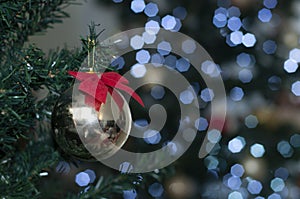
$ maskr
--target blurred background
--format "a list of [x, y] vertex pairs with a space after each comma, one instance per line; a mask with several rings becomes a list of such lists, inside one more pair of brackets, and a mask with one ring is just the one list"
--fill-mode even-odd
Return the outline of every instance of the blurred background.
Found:
[[[161, 28], [175, 32], [179, 31], [191, 37], [204, 47], [216, 64], [223, 78], [227, 95], [227, 115], [223, 131], [211, 137], [211, 141], [216, 144], [211, 152], [203, 159], [198, 158], [198, 152], [209, 121], [209, 105], [214, 96], [199, 77], [193, 77], [194, 70], [183, 70], [184, 76], [188, 78], [197, 96], [189, 96], [189, 88], [176, 99], [166, 87], [155, 85], [146, 86], [138, 90], [148, 107], [157, 103], [162, 105], [169, 111], [171, 123], [167, 123], [165, 129], [150, 140], [129, 140], [124, 147], [134, 148], [139, 146], [141, 151], [161, 146], [173, 136], [172, 132], [178, 129], [179, 113], [176, 113], [179, 103], [188, 104], [195, 103], [204, 115], [197, 124], [185, 119], [190, 127], [181, 131], [190, 130], [197, 131], [196, 138], [189, 150], [177, 161], [171, 165], [175, 172], [162, 181], [149, 181], [145, 187], [134, 190], [124, 190], [122, 197], [126, 199], [135, 198], [226, 198], [230, 199], [257, 198], [277, 199], [282, 198], [300, 198], [300, 91], [299, 65], [300, 59], [299, 37], [300, 33], [300, 1], [296, 0], [285, 1], [281, 0], [215, 0], [211, 1], [173, 0], [134, 1], [112, 0], [78, 1], [81, 5], [71, 5], [64, 10], [71, 15], [61, 24], [57, 24], [42, 34], [31, 36], [28, 43], [34, 43], [46, 52], [59, 47], [78, 48], [81, 44], [79, 38], [88, 34], [88, 25], [92, 20], [106, 30], [100, 35], [99, 40], [103, 40], [112, 35], [132, 28], [145, 27], [150, 22], [157, 22]], [[62, 191], [60, 185], [67, 191], [76, 192], [84, 190], [102, 176], [113, 176], [116, 172], [98, 163], [81, 162], [76, 165], [61, 160], [56, 168], [56, 173], [41, 183], [45, 194]], [[122, 73], [130, 71], [133, 77], [144, 78], [142, 70], [132, 67], [146, 56], [139, 57], [138, 50], [112, 63]], [[151, 58], [159, 55], [161, 63], [181, 72], [186, 65], [180, 62], [180, 57], [170, 54], [150, 52]], [[137, 108], [132, 111], [134, 123], [140, 129], [150, 122], [146, 113]], [[84, 173], [87, 168], [90, 173], [88, 183]], [[203, 64], [201, 70], [208, 70]], [[161, 171], [155, 171], [159, 176]]]

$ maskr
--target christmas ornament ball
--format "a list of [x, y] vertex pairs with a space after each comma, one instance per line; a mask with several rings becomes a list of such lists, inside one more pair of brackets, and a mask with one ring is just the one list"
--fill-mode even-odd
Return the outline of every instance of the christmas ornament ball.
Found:
[[74, 85], [74, 86], [66, 90], [59, 98], [52, 112], [52, 122], [53, 137], [60, 148], [67, 154], [78, 159], [88, 161], [95, 161], [111, 157], [114, 154], [122, 147], [128, 138], [131, 127], [131, 115], [129, 107], [124, 98], [120, 95], [123, 99], [123, 107], [120, 109], [109, 93], [107, 95], [106, 102], [100, 106], [99, 111], [96, 111], [94, 107], [88, 106], [85, 102], [85, 95], [78, 90], [78, 85]]

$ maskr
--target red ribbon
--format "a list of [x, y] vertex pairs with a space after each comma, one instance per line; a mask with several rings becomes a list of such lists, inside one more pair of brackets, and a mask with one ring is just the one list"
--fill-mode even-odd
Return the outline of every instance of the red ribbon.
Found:
[[77, 79], [81, 82], [78, 87], [80, 91], [82, 91], [85, 95], [85, 103], [93, 107], [98, 111], [99, 111], [101, 104], [106, 102], [107, 94], [109, 92], [116, 103], [121, 110], [123, 106], [123, 99], [119, 93], [113, 90], [116, 89], [122, 90], [126, 92], [135, 99], [138, 103], [144, 107], [144, 104], [142, 100], [134, 90], [128, 86], [129, 82], [126, 78], [115, 72], [107, 72], [103, 73], [99, 76], [95, 73], [78, 72], [72, 71], [68, 71], [69, 74]]

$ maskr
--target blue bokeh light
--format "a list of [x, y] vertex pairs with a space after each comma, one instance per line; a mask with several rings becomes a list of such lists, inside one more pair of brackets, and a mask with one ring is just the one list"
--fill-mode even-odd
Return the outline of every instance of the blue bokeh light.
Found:
[[157, 34], [159, 32], [160, 28], [160, 26], [158, 22], [153, 20], [148, 21], [145, 25], [145, 31], [150, 34]]
[[232, 166], [231, 169], [230, 173], [234, 176], [238, 177], [242, 177], [245, 171], [243, 166], [240, 164], [236, 164]]
[[201, 91], [201, 95], [200, 95], [202, 100], [205, 102], [209, 102], [213, 100], [214, 96], [214, 94], [213, 90], [209, 88], [206, 88]]
[[293, 147], [298, 148], [300, 147], [300, 135], [299, 134], [295, 134], [290, 137], [290, 142]]
[[300, 81], [297, 81], [293, 83], [291, 87], [291, 89], [292, 93], [296, 96], [300, 96]]
[[277, 144], [277, 148], [278, 152], [285, 158], [288, 158], [292, 156], [294, 151], [293, 150], [293, 149], [289, 143], [290, 142], [285, 141], [281, 141]]
[[210, 170], [215, 169], [217, 168], [219, 164], [219, 160], [214, 156], [208, 155], [210, 156], [208, 156], [204, 159], [204, 163], [207, 168], [208, 169]]
[[186, 40], [182, 42], [182, 48], [183, 52], [185, 52], [187, 54], [191, 54], [195, 52], [196, 48], [196, 44], [194, 40]]
[[294, 60], [294, 61], [299, 63], [300, 61], [300, 49], [296, 48], [292, 49], [289, 53], [289, 58], [293, 60]]
[[175, 28], [177, 22], [176, 21], [175, 17], [170, 15], [167, 15], [163, 17], [161, 23], [162, 27], [167, 30], [171, 30]]
[[180, 6], [176, 7], [174, 10], [173, 8], [173, 12], [172, 14], [176, 17], [182, 20], [184, 20], [186, 18], [187, 14], [187, 12], [185, 8]]
[[161, 135], [159, 131], [155, 130], [153, 130], [149, 129], [145, 131], [144, 134], [144, 141], [149, 144], [158, 144], [161, 140]]
[[181, 92], [179, 97], [180, 101], [184, 104], [191, 104], [195, 98], [195, 97], [192, 91], [190, 90], [186, 90], [182, 92]]
[[275, 8], [278, 2], [276, 1], [278, 0], [264, 0], [263, 4], [264, 4], [265, 7], [271, 9]]
[[77, 185], [82, 187], [87, 186], [90, 182], [90, 178], [88, 174], [84, 172], [78, 172], [80, 173], [76, 174], [75, 179], [75, 181]]
[[228, 146], [229, 151], [231, 151], [233, 153], [237, 153], [241, 152], [241, 151], [244, 147], [246, 143], [245, 139], [243, 137], [239, 136], [237, 137], [236, 137], [229, 141]]
[[156, 39], [156, 35], [155, 34], [151, 34], [148, 32], [144, 32], [142, 35], [143, 41], [147, 44], [153, 44], [154, 43]]
[[233, 87], [235, 88], [231, 89], [230, 94], [230, 98], [234, 101], [238, 101], [242, 100], [242, 99], [244, 96], [244, 92], [242, 88], [238, 87]]
[[243, 195], [239, 192], [237, 191], [235, 191], [233, 192], [228, 195], [228, 199], [243, 199]]
[[265, 151], [265, 149], [263, 145], [261, 144], [255, 143], [257, 144], [253, 144], [250, 148], [250, 152], [253, 157], [258, 158], [262, 157], [264, 155]]
[[285, 168], [281, 167], [277, 169], [276, 170], [274, 176], [275, 177], [282, 178], [280, 179], [286, 180], [287, 180], [287, 179], [289, 175], [289, 171]]
[[276, 193], [272, 193], [274, 194], [269, 195], [267, 199], [282, 199], [280, 195]]
[[158, 100], [163, 98], [165, 94], [165, 89], [161, 86], [155, 85], [157, 86], [153, 86], [151, 89], [151, 95], [153, 98]]
[[235, 31], [230, 34], [230, 38], [231, 42], [235, 45], [238, 45], [242, 43], [243, 35], [244, 34], [240, 31]]
[[278, 178], [277, 177], [273, 179], [270, 184], [271, 189], [275, 192], [279, 192], [283, 190], [285, 186], [285, 184], [283, 180], [284, 179]]
[[144, 0], [133, 0], [131, 3], [131, 10], [136, 13], [140, 13], [144, 11], [142, 10], [144, 10], [146, 6]]
[[123, 198], [126, 199], [136, 199], [137, 195], [137, 193], [135, 189], [130, 189], [132, 190], [124, 190], [123, 193]]
[[249, 128], [255, 128], [258, 124], [259, 123], [257, 117], [254, 115], [248, 115], [245, 119], [245, 125]]
[[164, 63], [164, 58], [161, 54], [157, 53], [156, 53], [152, 55], [151, 58], [151, 62], [154, 66], [158, 67], [163, 65], [162, 64]]
[[242, 182], [240, 178], [235, 176], [233, 176], [229, 178], [227, 182], [227, 186], [232, 190], [236, 190], [240, 189]]
[[158, 183], [154, 183], [150, 185], [148, 189], [148, 191], [151, 196], [156, 198], [157, 197], [161, 197], [163, 195], [164, 191], [164, 189], [162, 185]]
[[248, 184], [247, 188], [250, 193], [253, 194], [259, 194], [262, 190], [263, 186], [262, 186], [261, 182], [260, 182], [256, 180], [251, 180]]
[[202, 131], [206, 130], [208, 126], [208, 122], [206, 118], [201, 117], [195, 120], [195, 128], [200, 131]]
[[248, 33], [244, 35], [242, 41], [242, 42], [245, 47], [249, 47], [249, 48], [254, 46], [256, 42], [256, 39], [254, 34]]
[[219, 14], [214, 15], [213, 19], [213, 23], [217, 28], [221, 28], [226, 26], [227, 22], [227, 17], [226, 15], [222, 13], [217, 13]]
[[231, 6], [231, 7], [227, 9], [228, 15], [229, 18], [235, 16], [236, 17], [240, 17], [241, 13], [239, 8], [235, 6]]
[[170, 43], [165, 41], [163, 41], [159, 43], [157, 47], [157, 51], [162, 55], [167, 55], [171, 52], [172, 48]]
[[241, 53], [236, 57], [236, 61], [238, 65], [242, 67], [246, 67], [250, 66], [252, 61], [251, 56], [250, 54], [245, 53]]
[[234, 17], [229, 18], [228, 20], [227, 27], [232, 31], [237, 31], [241, 28], [242, 24], [241, 20], [240, 19], [240, 18], [234, 16]]
[[297, 68], [298, 70], [298, 63], [292, 59], [289, 59], [285, 61], [284, 64], [284, 70], [289, 73], [293, 73], [296, 72]]
[[111, 66], [115, 67], [117, 71], [118, 70], [119, 70], [123, 68], [125, 64], [125, 61], [123, 57], [118, 57], [114, 59], [111, 61]]
[[239, 73], [238, 75], [241, 82], [243, 83], [247, 83], [251, 82], [252, 78], [253, 80], [253, 75], [251, 71], [252, 70], [246, 69], [242, 69]]
[[94, 182], [96, 178], [96, 174], [93, 170], [89, 169], [87, 169], [83, 172], [86, 173], [89, 175], [90, 181], [89, 183], [93, 183]]
[[212, 130], [207, 133], [207, 137], [210, 142], [213, 143], [214, 143], [214, 144], [219, 142], [222, 136], [221, 135], [220, 131], [219, 131], [215, 129]]
[[136, 49], [141, 49], [143, 47], [144, 43], [143, 38], [141, 36], [137, 35], [133, 36], [130, 40], [130, 45], [133, 49], [138, 50]]
[[146, 50], [141, 50], [137, 52], [136, 55], [136, 61], [141, 64], [144, 64], [149, 63], [150, 59], [150, 53]]
[[153, 17], [157, 15], [159, 10], [157, 5], [158, 4], [154, 3], [151, 2], [147, 4], [144, 10], [144, 13], [149, 17]]
[[265, 22], [270, 22], [271, 18], [272, 18], [272, 14], [271, 10], [265, 8], [261, 9], [258, 13], [258, 17], [260, 21]]
[[142, 64], [136, 64], [132, 66], [130, 72], [131, 75], [136, 78], [141, 78], [145, 76], [146, 72], [147, 71], [145, 66]]
[[188, 59], [184, 58], [181, 58], [177, 60], [176, 63], [176, 69], [180, 72], [184, 72], [188, 71], [190, 67], [190, 63]]
[[168, 66], [170, 70], [171, 69], [175, 69], [176, 67], [177, 60], [176, 56], [172, 55], [169, 55], [165, 57], [164, 61], [164, 65]]
[[275, 53], [277, 49], [277, 45], [275, 41], [271, 40], [268, 40], [264, 42], [263, 45], [263, 51], [267, 54], [273, 54]]

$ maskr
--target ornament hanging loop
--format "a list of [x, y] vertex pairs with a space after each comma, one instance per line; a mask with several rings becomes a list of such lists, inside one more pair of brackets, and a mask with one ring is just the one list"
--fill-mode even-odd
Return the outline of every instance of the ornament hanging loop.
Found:
[[96, 49], [95, 51], [96, 46], [96, 42], [95, 38], [89, 36], [88, 39], [88, 64], [89, 72], [93, 73], [94, 71], [95, 73], [95, 57]]

